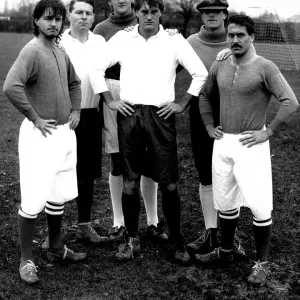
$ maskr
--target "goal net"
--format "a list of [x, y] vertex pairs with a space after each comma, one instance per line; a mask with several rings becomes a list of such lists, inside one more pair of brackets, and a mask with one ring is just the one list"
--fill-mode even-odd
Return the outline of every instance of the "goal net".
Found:
[[247, 14], [254, 20], [256, 32], [254, 44], [257, 54], [271, 60], [282, 70], [300, 70], [300, 22], [294, 22], [281, 19], [278, 15], [275, 9], [264, 7], [248, 7]]

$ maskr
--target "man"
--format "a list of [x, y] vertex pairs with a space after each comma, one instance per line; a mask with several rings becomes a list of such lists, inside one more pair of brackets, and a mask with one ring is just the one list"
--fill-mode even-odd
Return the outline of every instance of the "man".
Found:
[[[253, 216], [253, 224], [256, 247], [256, 262], [248, 279], [248, 283], [260, 286], [265, 282], [268, 272], [268, 256], [271, 234], [272, 218], [271, 213], [273, 208], [271, 163], [269, 145], [269, 138], [281, 128], [298, 106], [297, 100], [292, 90], [274, 63], [255, 54], [251, 49], [255, 34], [253, 21], [250, 17], [243, 15], [236, 15], [229, 18], [227, 40], [233, 55], [226, 60], [214, 63], [200, 95], [200, 113], [210, 137], [215, 139], [213, 153], [212, 167], [214, 207], [219, 210], [221, 233], [221, 247], [207, 254], [202, 255], [198, 254], [198, 259], [204, 263], [222, 259], [230, 260], [232, 258], [234, 233], [237, 225], [240, 206], [245, 206], [251, 209]], [[277, 115], [269, 126], [265, 127], [266, 114], [272, 95], [279, 100], [280, 106]], [[213, 103], [216, 89], [220, 95], [220, 115], [219, 120], [215, 120]]]
[[[199, 193], [204, 220], [206, 229], [202, 235], [196, 240], [186, 245], [189, 251], [195, 253], [208, 253], [217, 247], [217, 210], [214, 208], [212, 190], [212, 174], [211, 170], [213, 146], [214, 140], [208, 135], [200, 115], [199, 108], [199, 99], [195, 96], [191, 102], [191, 106], [189, 111], [190, 115], [190, 126], [191, 142], [195, 165], [199, 175], [200, 182], [199, 189]], [[208, 71], [215, 60], [218, 53], [228, 47], [226, 39], [226, 28], [228, 20], [228, 4], [227, 0], [201, 0], [196, 7], [201, 14], [204, 25], [200, 28], [200, 32], [192, 35], [188, 39], [188, 41], [204, 64]], [[219, 96], [217, 92], [214, 96], [214, 118], [218, 123], [219, 107]], [[237, 236], [235, 234], [235, 244], [236, 254], [242, 257], [246, 255]]]
[[61, 225], [64, 208], [64, 202], [74, 199], [77, 195], [76, 170], [76, 137], [74, 131], [80, 120], [80, 101], [81, 97], [80, 82], [68, 57], [58, 46], [59, 37], [62, 31], [66, 15], [66, 10], [63, 3], [58, 0], [42, 0], [36, 4], [33, 14], [33, 22], [35, 38], [24, 47], [7, 75], [4, 85], [4, 92], [15, 107], [26, 117], [20, 128], [19, 145], [21, 196], [21, 204], [18, 214], [18, 220], [21, 255], [21, 261], [19, 270], [21, 279], [28, 284], [33, 284], [39, 282], [32, 252], [32, 243], [37, 215], [45, 208], [49, 232], [49, 239], [50, 245], [46, 256], [51, 263], [76, 262], [82, 260], [86, 257], [86, 253], [76, 253], [62, 245], [61, 232]]
[[[111, 240], [123, 240], [125, 231], [121, 197], [123, 188], [123, 166], [122, 157], [119, 151], [119, 147], [117, 129], [117, 112], [110, 109], [103, 102], [104, 125], [105, 147], [105, 151], [110, 154], [111, 167], [109, 175], [109, 185], [113, 211], [113, 226], [108, 233]], [[107, 41], [119, 31], [137, 24], [137, 19], [133, 9], [134, 4], [133, 0], [109, 0], [108, 2], [112, 8], [112, 12], [108, 19], [96, 25], [94, 33], [103, 36]], [[147, 234], [153, 241], [165, 241], [169, 238], [163, 230], [163, 222], [158, 222], [157, 207], [157, 183], [153, 181], [146, 166], [145, 171], [141, 177], [140, 186], [146, 210], [147, 218]], [[105, 76], [108, 89], [115, 100], [120, 100], [120, 65], [116, 64], [106, 70]]]
[[99, 96], [94, 94], [87, 74], [106, 46], [106, 42], [103, 37], [94, 35], [90, 30], [95, 18], [95, 6], [93, 0], [72, 0], [69, 5], [69, 13], [70, 29], [67, 29], [62, 36], [61, 45], [68, 54], [81, 81], [82, 100], [81, 101], [81, 120], [75, 131], [77, 139], [77, 170], [78, 196], [76, 200], [78, 209], [78, 229], [76, 233], [77, 238], [97, 244], [108, 241], [108, 237], [99, 236], [93, 228], [91, 224], [91, 214], [93, 199], [94, 179], [101, 177], [102, 139], [102, 109], [99, 111], [98, 107], [99, 103]]
[[[176, 183], [178, 179], [178, 170], [175, 119], [174, 113], [179, 113], [183, 111], [193, 95], [197, 96], [205, 79], [207, 72], [201, 61], [188, 43], [181, 35], [170, 36], [160, 25], [160, 20], [164, 7], [162, 0], [137, 0], [134, 5], [139, 24], [130, 32], [121, 31], [108, 41], [110, 58], [107, 62], [99, 66], [90, 76], [95, 93], [102, 93], [109, 108], [118, 111], [118, 133], [120, 148], [124, 161], [124, 189], [122, 195], [122, 205], [125, 223], [129, 235], [125, 245], [119, 246], [119, 251], [116, 256], [121, 260], [127, 260], [140, 250], [139, 239], [137, 235], [140, 209], [140, 201], [137, 186], [143, 171], [146, 149], [151, 168], [151, 178], [159, 184], [162, 194], [162, 207], [171, 236], [175, 241], [175, 259], [181, 262], [187, 262], [190, 258], [185, 249], [180, 227], [180, 200]], [[174, 103], [174, 83], [178, 64], [183, 65], [193, 77], [192, 82], [187, 94], [178, 103]], [[121, 66], [120, 81], [120, 100], [113, 100], [106, 88], [103, 76], [106, 69], [118, 62]]]

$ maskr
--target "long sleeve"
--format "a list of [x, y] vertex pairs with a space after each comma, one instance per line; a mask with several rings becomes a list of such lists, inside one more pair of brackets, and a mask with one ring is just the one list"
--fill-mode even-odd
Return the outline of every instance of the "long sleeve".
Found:
[[280, 106], [278, 111], [275, 117], [272, 122], [269, 126], [269, 128], [276, 132], [278, 131], [288, 122], [290, 114], [296, 111], [299, 105], [299, 104], [294, 93], [282, 74], [278, 71], [279, 72], [272, 76], [268, 82], [268, 87], [276, 99], [280, 102]]
[[108, 91], [107, 86], [105, 80], [105, 73], [106, 69], [114, 65], [120, 61], [120, 55], [122, 51], [122, 34], [123, 33], [119, 32], [108, 41], [105, 48], [98, 59], [95, 63], [95, 67], [89, 72], [89, 77], [94, 93], [99, 94]]
[[187, 70], [192, 77], [192, 81], [190, 86], [188, 90], [188, 93], [194, 96], [198, 96], [207, 76], [207, 72], [206, 68], [201, 60], [195, 52], [191, 46], [182, 36], [178, 36], [178, 41], [177, 54], [176, 52], [178, 63], [181, 65]]
[[24, 87], [26, 83], [32, 83], [36, 81], [37, 77], [37, 69], [34, 58], [35, 53], [28, 48], [24, 48], [20, 53], [17, 59], [9, 71], [6, 77], [3, 88], [4, 93], [8, 98], [13, 105], [26, 117], [31, 121], [37, 118], [38, 114], [27, 99]]
[[216, 93], [218, 93], [218, 86], [215, 74], [216, 65], [214, 63], [213, 65], [209, 72], [206, 80], [201, 90], [199, 100], [199, 108], [200, 112], [204, 125], [214, 124], [220, 120], [214, 120], [214, 114], [217, 113], [213, 111], [213, 106], [214, 106], [212, 102], [215, 97], [216, 99]]
[[72, 107], [72, 109], [80, 110], [81, 108], [81, 82], [75, 71], [74, 67], [70, 60], [69, 56], [67, 54], [67, 58], [68, 78], [68, 84], [70, 99]]

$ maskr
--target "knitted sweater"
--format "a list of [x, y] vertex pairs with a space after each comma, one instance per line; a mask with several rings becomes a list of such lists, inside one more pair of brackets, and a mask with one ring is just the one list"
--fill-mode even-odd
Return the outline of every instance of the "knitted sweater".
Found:
[[200, 110], [203, 121], [205, 125], [214, 124], [213, 111], [211, 106], [212, 96], [215, 90], [219, 90], [220, 98], [220, 123], [225, 133], [237, 134], [247, 130], [261, 130], [265, 124], [267, 111], [272, 95], [280, 102], [280, 107], [276, 116], [269, 127], [276, 132], [288, 121], [290, 114], [296, 110], [299, 105], [295, 96], [292, 90], [274, 63], [258, 55], [255, 60], [244, 65], [238, 66], [232, 64], [231, 57], [223, 61], [218, 61], [214, 63], [210, 70], [209, 74], [200, 94]]
[[[125, 16], [116, 16], [112, 13], [109, 18], [102, 22], [96, 25], [93, 32], [96, 34], [102, 35], [105, 39], [107, 41], [119, 31], [131, 26], [133, 26], [137, 24], [137, 20], [136, 16], [133, 11], [131, 13]], [[110, 79], [120, 80], [120, 67], [119, 63], [107, 69], [105, 73], [105, 78]]]
[[15, 107], [31, 121], [35, 120], [38, 116], [43, 119], [53, 119], [57, 121], [57, 125], [67, 124], [72, 109], [80, 109], [81, 95], [80, 80], [77, 76], [69, 58], [65, 52], [57, 47], [51, 50], [38, 44], [32, 39], [22, 50], [7, 75], [3, 88], [5, 94]]
[[[187, 39], [190, 44], [194, 50], [200, 58], [208, 71], [216, 59], [217, 54], [222, 50], [228, 47], [227, 43], [226, 38], [227, 37], [225, 28], [221, 28], [212, 32], [208, 32], [204, 25], [200, 28], [200, 32], [192, 35]], [[199, 97], [194, 97], [191, 102], [190, 114], [190, 118], [192, 122], [191, 126], [200, 126], [202, 131], [206, 134], [206, 130], [201, 118], [199, 110]], [[213, 112], [215, 120], [216, 120], [215, 124], [218, 125], [219, 115], [219, 98], [218, 89], [213, 96], [213, 101], [211, 104], [213, 107]]]
[[219, 31], [211, 32], [206, 31], [204, 25], [200, 28], [200, 32], [192, 35], [187, 39], [197, 54], [204, 64], [208, 71], [216, 59], [217, 54], [222, 50], [228, 47], [226, 39], [226, 33], [225, 29], [220, 29]]

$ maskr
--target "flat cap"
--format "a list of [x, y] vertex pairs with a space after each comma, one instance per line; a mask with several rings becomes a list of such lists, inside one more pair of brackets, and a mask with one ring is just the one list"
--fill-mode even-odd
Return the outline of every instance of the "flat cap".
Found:
[[196, 7], [198, 11], [207, 10], [223, 10], [227, 9], [229, 5], [227, 1], [228, 0], [201, 0], [196, 6]]

